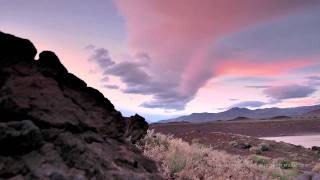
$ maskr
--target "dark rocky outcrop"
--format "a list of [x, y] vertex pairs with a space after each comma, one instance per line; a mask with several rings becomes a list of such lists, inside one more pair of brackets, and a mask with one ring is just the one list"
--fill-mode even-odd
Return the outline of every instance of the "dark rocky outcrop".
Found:
[[135, 116], [130, 116], [132, 117], [127, 118], [126, 123], [127, 123], [126, 128], [125, 136], [130, 142], [135, 143], [139, 140], [146, 135], [148, 128], [148, 124], [144, 119], [144, 118], [136, 114]]
[[95, 89], [88, 87], [86, 83], [67, 71], [58, 58], [53, 52], [47, 51], [40, 53], [38, 61], [34, 60], [37, 51], [30, 41], [0, 32], [0, 179], [74, 179], [80, 180], [85, 179], [162, 179], [158, 173], [155, 163], [145, 157], [136, 147], [126, 140], [129, 136], [134, 143], [146, 133], [148, 125], [142, 117], [137, 115], [127, 119], [123, 117], [120, 112], [116, 111], [110, 101]]
[[313, 146], [312, 145], [311, 150], [318, 154], [320, 154], [320, 147], [318, 146]]
[[1, 39], [0, 40], [0, 65], [9, 64], [13, 64], [17, 62], [26, 61], [31, 62], [29, 61], [33, 61], [34, 58], [37, 52], [37, 51], [33, 44], [28, 40], [20, 38], [16, 38], [15, 36], [7, 34], [0, 32]]
[[32, 121], [26, 120], [22, 120], [24, 121], [15, 121], [4, 123], [0, 123], [0, 144], [3, 145], [0, 149], [0, 155], [17, 155], [27, 153], [35, 149], [39, 148], [43, 144], [43, 140], [42, 135], [38, 127], [36, 127]]

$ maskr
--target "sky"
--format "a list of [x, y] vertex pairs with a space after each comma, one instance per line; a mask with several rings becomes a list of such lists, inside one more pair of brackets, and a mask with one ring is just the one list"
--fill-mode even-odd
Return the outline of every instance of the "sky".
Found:
[[0, 31], [29, 39], [35, 44], [39, 53], [44, 50], [50, 50], [56, 53], [68, 70], [87, 82], [91, 86], [101, 91], [123, 115], [127, 116], [137, 113], [142, 115], [150, 122], [192, 113], [209, 112], [219, 112], [235, 107], [249, 108], [290, 107], [320, 104], [320, 1], [316, 0], [210, 0], [94, 0], [88, 1], [66, 0], [0, 0]]

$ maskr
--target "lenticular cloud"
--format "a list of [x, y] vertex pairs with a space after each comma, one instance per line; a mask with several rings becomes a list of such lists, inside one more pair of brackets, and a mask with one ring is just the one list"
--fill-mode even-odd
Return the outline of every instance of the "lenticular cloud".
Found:
[[138, 0], [134, 1], [120, 0], [113, 1], [126, 20], [128, 29], [128, 36], [129, 46], [131, 53], [136, 54], [141, 52], [146, 53], [153, 62], [145, 69], [145, 82], [136, 84], [131, 83], [126, 91], [131, 93], [148, 94], [153, 95], [153, 101], [142, 104], [142, 106], [150, 108], [183, 109], [188, 102], [193, 99], [199, 89], [205, 85], [208, 80], [216, 75], [215, 70], [223, 65], [224, 60], [217, 57], [214, 50], [214, 45], [217, 39], [251, 26], [260, 23], [272, 21], [302, 10], [318, 2], [314, 0], [309, 0], [302, 2], [299, 0], [263, 0], [259, 1], [253, 0], [242, 0], [238, 1], [230, 0], [204, 0], [200, 1], [188, 0], [163, 0], [159, 1], [151, 0]]

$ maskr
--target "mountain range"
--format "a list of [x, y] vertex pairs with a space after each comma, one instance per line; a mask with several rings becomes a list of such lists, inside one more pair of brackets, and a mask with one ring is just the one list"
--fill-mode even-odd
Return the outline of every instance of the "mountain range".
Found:
[[320, 105], [315, 105], [313, 106], [305, 106], [289, 108], [275, 108], [277, 107], [271, 108], [259, 109], [251, 110], [247, 108], [241, 108], [237, 107], [230, 109], [229, 110], [217, 113], [193, 113], [189, 115], [181, 116], [176, 118], [159, 121], [159, 123], [178, 122], [203, 122], [223, 120], [230, 120], [238, 118], [243, 119], [249, 118], [256, 119], [262, 119], [273, 118], [283, 116], [293, 117], [296, 116], [300, 116], [310, 112], [320, 110]]

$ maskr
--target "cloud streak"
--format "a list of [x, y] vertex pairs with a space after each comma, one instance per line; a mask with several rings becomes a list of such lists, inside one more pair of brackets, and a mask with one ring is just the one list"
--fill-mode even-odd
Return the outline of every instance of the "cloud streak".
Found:
[[262, 85], [248, 85], [244, 87], [250, 88], [261, 89], [269, 88], [272, 86]]
[[97, 48], [93, 45], [88, 45], [85, 49], [92, 51], [92, 55], [89, 57], [89, 61], [91, 61], [97, 63], [100, 68], [103, 69], [107, 68], [115, 64], [115, 62], [111, 60], [108, 50], [104, 48]]
[[243, 108], [257, 108], [267, 104], [269, 104], [261, 101], [243, 101], [245, 102], [240, 102], [233, 105], [228, 108], [229, 109], [236, 107]]
[[119, 86], [115, 85], [105, 85], [102, 87], [109, 89], [119, 89]]
[[296, 98], [302, 98], [307, 97], [313, 93], [317, 90], [316, 88], [312, 86], [294, 85], [287, 85], [285, 86], [276, 86], [268, 88], [263, 91], [265, 95], [266, 95], [271, 98], [278, 100], [282, 100]]

